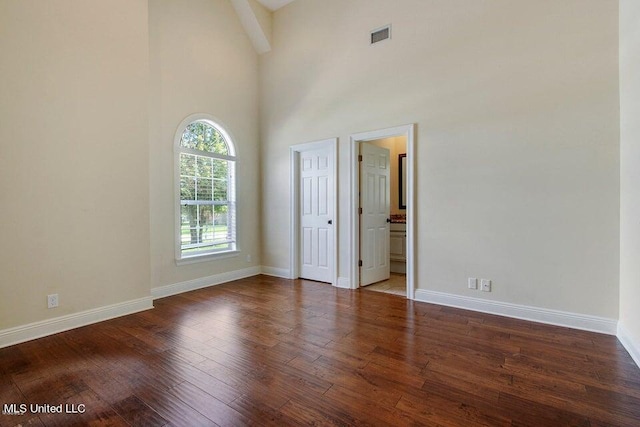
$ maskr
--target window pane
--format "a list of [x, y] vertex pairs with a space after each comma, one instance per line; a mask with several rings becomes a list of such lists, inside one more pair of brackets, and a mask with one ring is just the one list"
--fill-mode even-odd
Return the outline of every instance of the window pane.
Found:
[[211, 138], [211, 152], [224, 155], [229, 155], [229, 152], [227, 144], [224, 138], [220, 132], [214, 129]]
[[182, 177], [180, 181], [180, 195], [182, 201], [187, 200], [195, 200], [195, 194], [196, 196], [195, 187], [195, 179], [193, 178]]
[[212, 187], [213, 185], [213, 180], [208, 178], [196, 178], [197, 196], [197, 200], [204, 201], [209, 201], [213, 200], [213, 191]]
[[228, 164], [229, 162], [225, 160], [213, 159], [213, 176], [217, 179], [224, 179], [224, 180], [228, 179]]
[[213, 196], [215, 201], [227, 201], [228, 199], [228, 195], [227, 182], [225, 181], [215, 180], [213, 183], [213, 192], [214, 190]]
[[181, 205], [181, 246], [198, 243], [198, 206], [192, 205]]
[[214, 221], [213, 206], [209, 205], [204, 206], [200, 206], [199, 214], [200, 222], [200, 234], [199, 243], [212, 243], [214, 239]]
[[222, 134], [214, 127], [205, 122], [201, 122], [197, 121], [187, 126], [181, 137], [181, 146], [186, 148], [225, 155], [229, 155], [229, 151], [228, 146]]
[[230, 223], [229, 218], [229, 210], [228, 205], [217, 205], [214, 207], [215, 215], [216, 239], [219, 240], [228, 240], [230, 237], [230, 231], [229, 227]]
[[217, 160], [217, 159], [213, 161], [213, 166], [214, 176], [215, 180], [213, 184], [213, 194], [214, 200], [219, 201], [228, 201], [228, 166], [229, 162], [224, 160]]
[[200, 247], [207, 244], [211, 244], [220, 237], [216, 233], [216, 228], [214, 225], [215, 213], [213, 205], [181, 205], [181, 243], [182, 247], [196, 246]]
[[197, 172], [198, 176], [202, 177], [211, 178], [213, 175], [213, 163], [212, 165], [213, 160], [212, 158], [200, 156], [196, 156], [197, 160]]
[[180, 176], [195, 176], [196, 172], [195, 163], [196, 165], [196, 156], [189, 154], [180, 153]]
[[198, 128], [197, 123], [193, 123], [188, 125], [184, 131], [181, 138], [181, 146], [187, 148], [196, 149], [198, 142]]

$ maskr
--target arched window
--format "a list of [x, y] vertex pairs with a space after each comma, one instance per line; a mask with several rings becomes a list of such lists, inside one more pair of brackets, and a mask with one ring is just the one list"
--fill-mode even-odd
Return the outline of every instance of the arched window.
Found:
[[176, 164], [177, 192], [179, 196], [177, 214], [177, 237], [176, 254], [178, 259], [235, 251], [236, 243], [235, 148], [228, 134], [218, 125], [209, 119], [191, 117], [184, 121], [178, 129], [176, 137]]

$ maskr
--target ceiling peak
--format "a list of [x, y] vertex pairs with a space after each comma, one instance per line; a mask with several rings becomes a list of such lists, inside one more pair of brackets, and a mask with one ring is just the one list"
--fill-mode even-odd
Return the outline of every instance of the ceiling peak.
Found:
[[257, 0], [258, 2], [268, 9], [273, 12], [281, 8], [294, 1], [295, 0]]

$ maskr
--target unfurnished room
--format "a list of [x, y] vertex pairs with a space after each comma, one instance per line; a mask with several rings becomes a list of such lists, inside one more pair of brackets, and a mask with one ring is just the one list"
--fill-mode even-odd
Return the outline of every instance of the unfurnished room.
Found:
[[640, 426], [640, 0], [0, 0], [0, 426], [112, 425], [117, 426], [365, 425], [380, 426]]

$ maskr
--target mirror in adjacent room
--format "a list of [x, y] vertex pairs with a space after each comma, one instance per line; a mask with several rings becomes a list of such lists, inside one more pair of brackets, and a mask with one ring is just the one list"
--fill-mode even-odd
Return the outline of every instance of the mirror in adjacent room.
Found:
[[398, 193], [399, 201], [398, 205], [400, 210], [406, 210], [406, 190], [407, 186], [406, 179], [406, 170], [407, 172], [406, 163], [407, 155], [404, 153], [398, 155], [398, 172], [399, 191]]

